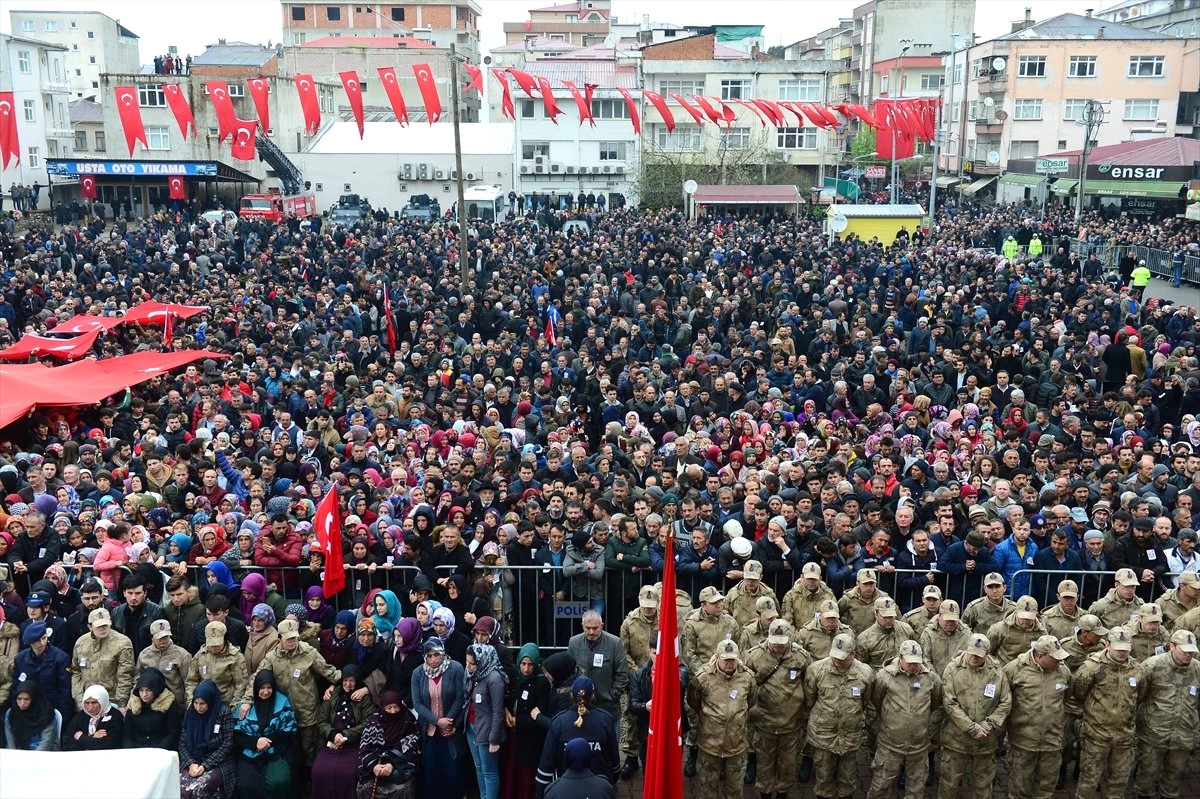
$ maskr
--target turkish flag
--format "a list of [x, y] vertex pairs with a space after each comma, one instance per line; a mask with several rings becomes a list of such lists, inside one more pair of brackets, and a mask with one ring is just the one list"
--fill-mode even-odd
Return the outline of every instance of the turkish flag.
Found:
[[259, 122], [265, 134], [270, 129], [270, 118], [269, 95], [270, 90], [269, 81], [265, 78], [260, 77], [248, 80], [247, 85], [255, 106]]
[[622, 87], [617, 87], [617, 91], [621, 94], [625, 101], [635, 135], [640, 135], [641, 127], [637, 104], [632, 97], [629, 91]]
[[816, 126], [822, 128], [827, 128], [831, 127], [829, 121], [819, 111], [813, 104], [805, 103], [801, 103], [796, 105], [810, 121]]
[[464, 63], [463, 66], [470, 76], [470, 80], [464, 90], [464, 94], [472, 90], [477, 91], [482, 97], [483, 91], [483, 77], [481, 68], [473, 65]]
[[493, 68], [491, 71], [496, 80], [500, 83], [502, 91], [501, 109], [503, 115], [507, 118], [515, 120], [515, 110], [511, 95], [510, 89], [505, 72], [497, 68]]
[[692, 118], [696, 125], [702, 125], [703, 118], [699, 110], [688, 103], [683, 97], [676, 93], [671, 93], [669, 96], [679, 104]]
[[732, 122], [736, 120], [736, 112], [726, 104], [714, 98], [714, 102], [719, 102], [721, 107], [721, 112], [722, 118], [728, 127], [732, 127]]
[[657, 109], [667, 128], [668, 133], [672, 132], [675, 127], [675, 120], [667, 104], [661, 94], [650, 90], [643, 90], [643, 96], [650, 101], [653, 106]]
[[513, 68], [509, 68], [508, 71], [514, 78], [529, 97], [533, 98], [533, 93], [537, 86], [537, 82], [534, 77], [523, 71]]
[[384, 308], [386, 329], [389, 349], [389, 353], [394, 354], [397, 346], [397, 337], [395, 328], [394, 319], [390, 297], [390, 291], [385, 285], [384, 292]]
[[97, 196], [97, 189], [96, 178], [91, 175], [85, 175], [80, 178], [81, 195], [86, 199], [95, 199]]
[[0, 157], [4, 168], [8, 168], [11, 158], [16, 163], [20, 163], [20, 152], [17, 121], [16, 121], [14, 92], [0, 92]]
[[719, 124], [724, 119], [721, 115], [711, 103], [709, 103], [708, 99], [700, 95], [693, 95], [692, 99], [698, 104], [708, 118], [715, 124]]
[[656, 656], [651, 675], [653, 699], [650, 715], [643, 794], [645, 799], [682, 799], [682, 715], [679, 658], [678, 617], [676, 607], [676, 585], [674, 555], [674, 537], [668, 535], [658, 616], [659, 635]]
[[798, 109], [794, 103], [788, 102], [780, 102], [779, 105], [784, 109], [790, 112], [796, 119], [799, 126], [803, 127], [809, 124], [807, 120]]
[[768, 101], [758, 99], [754, 99], [750, 101], [763, 112], [772, 125], [779, 127], [784, 126], [786, 122], [779, 107], [772, 104]]
[[[584, 83], [585, 97], [589, 111], [591, 107], [595, 89], [600, 88], [598, 84]], [[594, 117], [593, 119], [593, 125], [594, 123]]]
[[218, 123], [218, 138], [221, 143], [229, 136], [233, 136], [237, 118], [229, 93], [228, 87], [225, 81], [209, 81], [204, 85], [210, 97]]
[[187, 139], [189, 126], [194, 137], [198, 135], [198, 131], [192, 111], [180, 85], [176, 84], [163, 84], [162, 86], [167, 103], [180, 128], [183, 139]]
[[135, 144], [140, 141], [144, 147], [148, 148], [148, 143], [140, 111], [137, 88], [132, 86], [115, 87], [115, 93], [117, 108], [127, 143], [129, 155], [133, 155]]
[[548, 78], [538, 76], [537, 80], [542, 96], [546, 113], [552, 122], [557, 125], [556, 117], [563, 113], [556, 103], [553, 93], [553, 88]]
[[431, 125], [439, 120], [442, 113], [442, 107], [430, 66], [426, 62], [412, 66], [423, 101], [428, 119]]
[[396, 120], [402, 126], [409, 124], [409, 119], [405, 101], [402, 94], [394, 67], [385, 67], [377, 69], [379, 76], [390, 102]]
[[294, 76], [305, 122], [305, 132], [313, 136], [320, 129], [321, 119], [321, 112], [314, 82], [311, 74], [299, 74]]
[[[168, 303], [168, 311], [164, 318], [164, 325], [163, 340], [165, 348], [170, 348], [173, 340], [173, 323], [172, 316]], [[174, 181], [178, 178], [171, 178], [172, 190], [174, 187]], [[182, 181], [180, 178], [180, 183], [182, 186]]]
[[759, 108], [739, 98], [735, 98], [734, 101], [735, 102], [750, 110], [760, 121], [764, 128], [767, 124], [767, 119]]
[[168, 179], [169, 193], [170, 199], [181, 200], [187, 197], [185, 182], [183, 178], [179, 176], [172, 176]]
[[342, 543], [342, 525], [339, 504], [338, 484], [334, 482], [317, 507], [314, 516], [314, 530], [316, 534], [318, 549], [324, 554], [325, 566], [322, 578], [322, 586], [326, 597], [332, 598], [346, 588], [346, 584]]
[[345, 89], [348, 101], [357, 124], [361, 140], [364, 134], [364, 114], [362, 88], [356, 71], [339, 72], [339, 76]]
[[232, 157], [242, 160], [253, 160], [257, 157], [256, 146], [256, 137], [257, 123], [253, 121], [240, 120], [235, 118], [234, 135], [231, 151]]
[[591, 112], [590, 104], [572, 81], [561, 81], [571, 94], [577, 106], [581, 126], [585, 120], [590, 122], [591, 126], [595, 128], [595, 121]]
[[916, 136], [909, 130], [910, 122], [902, 115], [900, 104], [894, 101], [877, 99], [873, 115], [882, 123], [876, 135], [877, 157], [881, 160], [903, 159], [914, 156]]

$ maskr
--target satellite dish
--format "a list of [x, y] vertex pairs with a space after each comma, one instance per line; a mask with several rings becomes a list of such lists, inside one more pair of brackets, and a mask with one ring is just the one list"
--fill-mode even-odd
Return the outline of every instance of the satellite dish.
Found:
[[986, 159], [988, 164], [992, 166], [998, 165], [1000, 161], [1000, 152], [996, 150], [992, 150], [987, 153]]
[[503, 64], [503, 59], [499, 56], [491, 56], [492, 64], [498, 67]]
[[690, 196], [695, 194], [698, 189], [698, 183], [693, 179], [689, 179], [683, 183], [683, 188], [685, 193]]
[[1009, 115], [1006, 111], [1002, 110], [995, 111], [995, 119], [999, 121], [1003, 121], [1007, 119]]
[[995, 102], [993, 98], [989, 96], [984, 98], [983, 103], [986, 107], [990, 107], [994, 106]]
[[615, 31], [611, 31], [605, 38], [603, 42], [604, 49], [614, 49], [620, 40], [620, 34]]
[[843, 214], [838, 213], [829, 218], [829, 227], [832, 232], [839, 233], [845, 231], [848, 226], [848, 218]]
[[1001, 57], [997, 57], [992, 60], [991, 65], [993, 69], [998, 72], [1003, 72], [1006, 68], [1006, 60]]

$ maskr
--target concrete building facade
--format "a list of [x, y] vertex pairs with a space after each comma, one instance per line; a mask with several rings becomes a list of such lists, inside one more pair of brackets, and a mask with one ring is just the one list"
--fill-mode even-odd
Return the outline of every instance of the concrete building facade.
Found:
[[[70, 89], [66, 74], [67, 49], [61, 45], [0, 33], [0, 91], [13, 91], [21, 161], [4, 170], [2, 178], [6, 189], [11, 183], [47, 185], [45, 159], [70, 155], [74, 142], [69, 113]], [[41, 207], [47, 207], [48, 193], [43, 191], [38, 199]]]
[[137, 72], [140, 65], [138, 36], [116, 20], [100, 12], [84, 11], [14, 10], [9, 11], [12, 34], [63, 46], [67, 52], [65, 67], [71, 99], [91, 98], [103, 104], [100, 75], [108, 72], [127, 73]]
[[446, 49], [454, 42], [460, 55], [475, 63], [480, 56], [479, 37], [479, 20], [482, 10], [477, 0], [408, 0], [402, 3], [347, 2], [336, 2], [304, 0], [280, 0], [285, 45], [295, 46], [330, 36], [404, 37], [413, 36]]

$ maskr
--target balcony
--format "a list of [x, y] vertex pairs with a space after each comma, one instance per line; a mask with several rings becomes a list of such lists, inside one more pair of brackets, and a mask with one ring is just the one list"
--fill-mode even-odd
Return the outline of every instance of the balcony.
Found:
[[45, 129], [45, 135], [47, 139], [68, 139], [73, 141], [75, 137], [74, 131], [69, 127], [63, 127], [47, 126]]
[[1000, 120], [988, 119], [978, 119], [974, 121], [976, 134], [979, 135], [1000, 135], [1003, 131], [1003, 124]]
[[41, 91], [48, 93], [66, 93], [70, 91], [70, 85], [66, 78], [60, 77], [55, 77], [43, 74], [41, 81]]

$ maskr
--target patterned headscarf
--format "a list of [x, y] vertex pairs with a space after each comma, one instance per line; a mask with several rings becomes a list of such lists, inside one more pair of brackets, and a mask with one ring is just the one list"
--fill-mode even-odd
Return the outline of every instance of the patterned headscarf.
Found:
[[468, 653], [476, 660], [476, 668], [471, 677], [472, 686], [477, 685], [493, 672], [499, 671], [502, 677], [506, 676], [500, 668], [500, 662], [498, 654], [495, 648], [489, 644], [481, 644], [475, 643], [468, 646]]
[[438, 638], [443, 642], [447, 641], [454, 632], [456, 622], [454, 614], [449, 608], [440, 607], [433, 613], [433, 621], [442, 621], [446, 627], [446, 633]]

